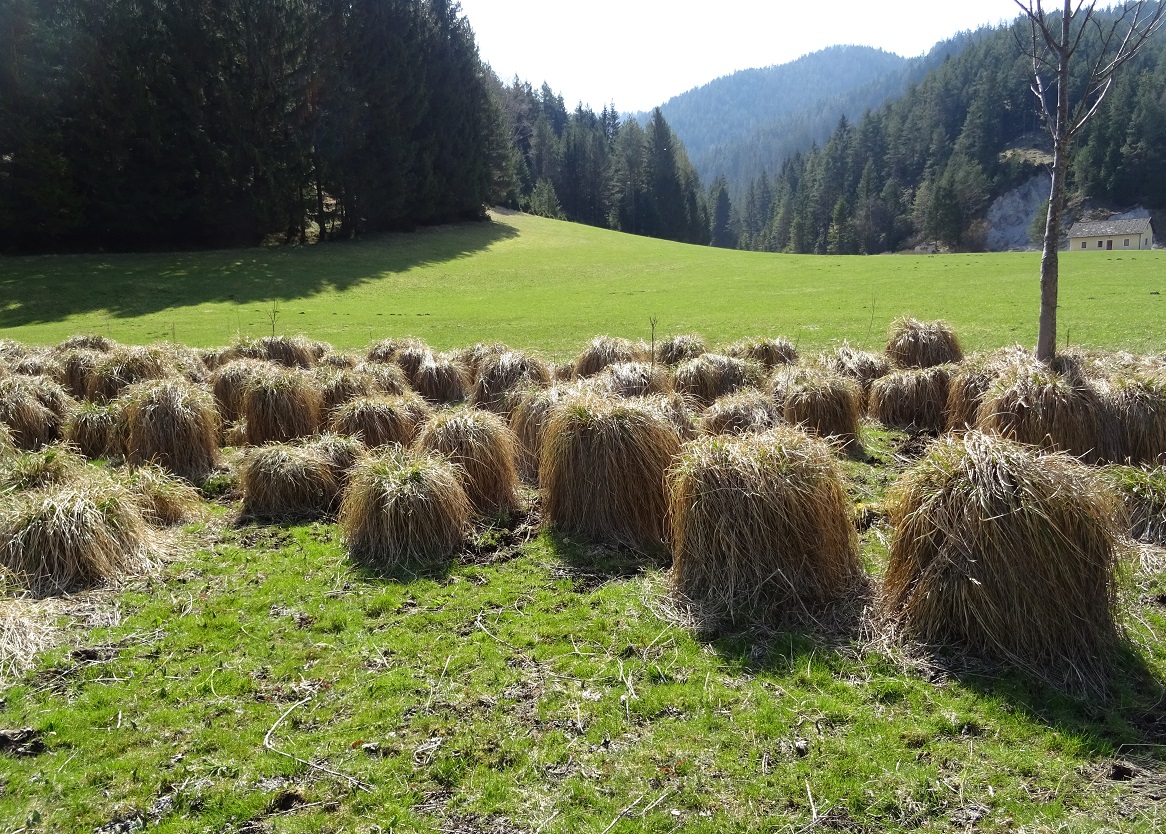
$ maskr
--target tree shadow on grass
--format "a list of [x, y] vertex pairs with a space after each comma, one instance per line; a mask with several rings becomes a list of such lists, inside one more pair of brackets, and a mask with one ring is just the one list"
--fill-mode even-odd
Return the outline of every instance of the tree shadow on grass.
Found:
[[207, 303], [247, 304], [308, 298], [326, 291], [342, 291], [419, 266], [444, 263], [475, 254], [496, 243], [518, 236], [518, 230], [508, 223], [496, 221], [430, 228], [415, 232], [382, 235], [355, 242], [309, 246], [123, 255], [64, 255], [0, 258], [0, 329], [59, 322], [73, 316], [103, 311], [116, 318], [129, 318]]

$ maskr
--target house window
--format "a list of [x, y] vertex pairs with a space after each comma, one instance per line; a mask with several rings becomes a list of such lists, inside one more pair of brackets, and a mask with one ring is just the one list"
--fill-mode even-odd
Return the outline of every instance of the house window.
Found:
[[1097, 242], [1097, 246], [1098, 248], [1102, 248], [1103, 246], [1103, 241], [1099, 240]]
[[1081, 249], [1086, 249], [1087, 247], [1087, 242], [1083, 240], [1081, 242]]
[[1124, 245], [1127, 249], [1130, 245], [1130, 239], [1125, 239], [1124, 241]]

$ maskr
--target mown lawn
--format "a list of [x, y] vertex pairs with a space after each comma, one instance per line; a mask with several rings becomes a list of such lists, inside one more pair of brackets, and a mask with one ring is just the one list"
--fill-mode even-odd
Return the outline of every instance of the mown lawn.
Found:
[[[516, 214], [496, 214], [493, 222], [432, 229], [345, 244], [171, 254], [56, 256], [0, 259], [0, 336], [32, 343], [52, 343], [79, 332], [96, 332], [131, 344], [169, 339], [196, 346], [223, 345], [235, 337], [271, 334], [273, 311], [277, 334], [304, 333], [346, 349], [391, 335], [415, 335], [442, 349], [496, 340], [563, 358], [599, 332], [647, 340], [653, 316], [660, 336], [696, 330], [715, 343], [752, 335], [786, 335], [804, 348], [820, 348], [844, 338], [867, 347], [881, 344], [889, 320], [900, 315], [949, 319], [971, 349], [1035, 342], [1039, 257], [1036, 253], [938, 256], [816, 257], [744, 253], [675, 244]], [[1166, 309], [1159, 293], [1166, 291], [1166, 252], [1066, 254], [1063, 259], [1059, 342], [1142, 351], [1163, 350]]]

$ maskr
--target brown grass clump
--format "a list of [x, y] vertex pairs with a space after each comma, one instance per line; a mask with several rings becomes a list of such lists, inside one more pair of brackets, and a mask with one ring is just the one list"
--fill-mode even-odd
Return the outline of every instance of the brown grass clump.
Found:
[[887, 427], [907, 430], [940, 433], [945, 429], [947, 421], [946, 409], [952, 372], [952, 366], [935, 366], [928, 368], [897, 371], [875, 380], [871, 386], [869, 402], [869, 413]]
[[695, 401], [702, 407], [706, 407], [721, 397], [747, 387], [754, 387], [761, 383], [764, 373], [758, 364], [718, 354], [706, 353], [692, 360], [687, 361], [678, 366], [673, 376], [673, 385], [676, 391]]
[[105, 478], [86, 482], [54, 486], [17, 495], [15, 500], [0, 503], [0, 566], [33, 595], [39, 597], [72, 593], [129, 575], [145, 572], [151, 568], [149, 552], [152, 541], [149, 530], [130, 497]]
[[248, 381], [244, 393], [241, 415], [246, 424], [248, 442], [253, 446], [271, 442], [281, 443], [317, 433], [321, 425], [323, 402], [310, 374], [302, 370], [288, 369], [255, 376]]
[[656, 359], [666, 365], [672, 366], [688, 360], [694, 359], [707, 352], [707, 345], [703, 337], [697, 334], [682, 334], [668, 338], [656, 346]]
[[7, 363], [15, 361], [23, 357], [29, 351], [22, 343], [9, 339], [0, 338], [0, 359]]
[[775, 402], [781, 407], [784, 420], [820, 437], [832, 437], [848, 449], [857, 447], [859, 422], [862, 412], [862, 391], [855, 379], [812, 368], [790, 367], [776, 371], [771, 382], [771, 389]]
[[415, 394], [404, 396], [381, 396], [355, 399], [337, 408], [332, 415], [330, 425], [331, 431], [343, 435], [360, 438], [369, 448], [393, 444], [407, 446], [413, 441], [421, 424], [427, 421], [433, 414], [432, 408], [420, 397]]
[[850, 346], [846, 341], [833, 350], [822, 355], [818, 359], [819, 364], [827, 371], [853, 379], [859, 383], [865, 401], [873, 381], [889, 373], [891, 368], [890, 364], [886, 357], [877, 353], [861, 350]]
[[301, 446], [319, 454], [326, 460], [341, 491], [346, 489], [351, 473], [357, 464], [366, 454], [368, 450], [364, 443], [353, 437], [328, 432], [300, 441]]
[[67, 445], [55, 444], [44, 447], [37, 451], [14, 454], [0, 459], [0, 494], [10, 491], [18, 492], [44, 488], [50, 486], [79, 482], [89, 471], [86, 460]]
[[121, 346], [103, 355], [90, 375], [85, 398], [104, 403], [116, 399], [123, 390], [136, 383], [167, 378], [178, 375], [172, 359], [166, 352], [155, 347]]
[[988, 390], [977, 414], [977, 427], [1013, 440], [1051, 450], [1067, 452], [1090, 464], [1096, 462], [1102, 457], [1102, 407], [1096, 391], [1092, 386], [1049, 371], [1045, 366], [1035, 363], [1007, 368]]
[[595, 378], [601, 387], [612, 395], [625, 398], [667, 394], [672, 390], [671, 379], [665, 367], [644, 362], [620, 363], [608, 366]]
[[749, 338], [738, 341], [728, 346], [724, 351], [726, 356], [757, 362], [769, 372], [780, 366], [797, 364], [799, 360], [798, 352], [793, 343], [783, 337], [775, 338]]
[[646, 409], [661, 416], [671, 424], [682, 441], [694, 439], [699, 434], [699, 417], [694, 411], [691, 401], [676, 392], [628, 398], [626, 402]]
[[473, 406], [500, 414], [509, 414], [518, 404], [527, 389], [547, 387], [552, 381], [552, 372], [548, 365], [540, 359], [518, 351], [508, 351], [501, 354], [494, 354], [484, 357], [479, 366], [477, 379], [474, 385], [471, 400]]
[[218, 412], [224, 421], [237, 421], [242, 413], [242, 405], [245, 392], [251, 381], [257, 377], [274, 373], [275, 368], [264, 360], [250, 359], [233, 359], [222, 364], [212, 373], [211, 384]]
[[341, 370], [350, 370], [355, 368], [363, 359], [354, 353], [330, 351], [321, 356], [317, 364], [317, 367]]
[[1032, 357], [1028, 350], [1019, 345], [1015, 345], [988, 353], [971, 355], [953, 369], [949, 386], [946, 413], [946, 426], [949, 431], [961, 431], [975, 427], [978, 413], [984, 397], [990, 387], [1008, 368], [1032, 363]]
[[539, 479], [545, 516], [559, 530], [595, 540], [633, 547], [655, 546], [663, 540], [667, 507], [664, 474], [681, 445], [675, 427], [659, 413], [629, 400], [619, 400], [590, 393], [568, 399], [552, 412], [546, 427], [539, 467]]
[[315, 366], [316, 362], [327, 350], [327, 345], [302, 337], [269, 336], [256, 339], [242, 339], [231, 345], [223, 358], [228, 361], [238, 359], [255, 359], [268, 361], [289, 368], [307, 369]]
[[161, 342], [149, 346], [164, 354], [168, 357], [176, 375], [181, 376], [191, 382], [202, 384], [207, 383], [210, 377], [210, 371], [198, 350], [183, 345], [166, 342]]
[[471, 347], [461, 349], [454, 352], [450, 357], [462, 364], [470, 371], [472, 379], [476, 380], [486, 366], [496, 357], [512, 352], [508, 346], [502, 343], [478, 343]]
[[375, 380], [377, 385], [377, 392], [387, 395], [400, 396], [413, 393], [413, 389], [403, 370], [395, 364], [386, 364], [371, 362], [362, 362], [353, 369], [356, 373], [367, 374]]
[[375, 396], [383, 393], [375, 377], [370, 374], [350, 369], [339, 369], [328, 367], [317, 367], [314, 375], [317, 387], [321, 395], [324, 415], [330, 414], [339, 406], [358, 398]]
[[61, 374], [59, 381], [74, 398], [83, 398], [89, 389], [91, 378], [103, 354], [97, 351], [81, 348], [68, 351], [60, 354]]
[[422, 362], [412, 379], [413, 386], [417, 392], [429, 402], [439, 405], [455, 404], [465, 401], [471, 389], [472, 382], [469, 371], [460, 363], [444, 355], [431, 356]]
[[12, 363], [9, 367], [11, 374], [34, 377], [45, 377], [59, 383], [64, 382], [65, 374], [61, 361], [54, 355], [43, 352], [37, 352], [28, 354]]
[[7, 425], [12, 440], [19, 449], [34, 450], [62, 439], [65, 424], [76, 405], [60, 385], [44, 377], [11, 376], [0, 380], [0, 423]]
[[152, 462], [178, 476], [194, 482], [201, 482], [218, 466], [220, 419], [211, 393], [184, 380], [166, 380], [139, 384], [128, 390], [121, 399], [122, 438], [127, 461], [133, 466]]
[[493, 413], [478, 409], [456, 409], [437, 413], [420, 429], [415, 446], [421, 451], [443, 455], [457, 467], [467, 496], [476, 512], [483, 515], [511, 512], [519, 507], [517, 466], [518, 440], [502, 419]]
[[583, 378], [595, 375], [610, 365], [650, 360], [651, 356], [646, 356], [642, 346], [628, 340], [604, 335], [595, 337], [584, 349], [576, 359], [574, 370], [576, 378]]
[[375, 363], [392, 363], [396, 354], [406, 348], [420, 348], [428, 350], [424, 342], [411, 336], [402, 338], [392, 338], [374, 342], [368, 349], [366, 353], [367, 361]]
[[702, 613], [715, 619], [780, 621], [792, 614], [799, 620], [855, 588], [864, 574], [858, 557], [858, 541], [842, 472], [828, 446], [788, 426], [740, 437], [707, 437], [686, 444], [668, 473], [671, 542], [673, 551], [672, 590], [683, 600], [693, 602]]
[[700, 420], [701, 433], [705, 435], [738, 435], [766, 431], [782, 423], [782, 409], [770, 396], [759, 390], [746, 390], [720, 398], [706, 409]]
[[320, 451], [297, 445], [272, 443], [249, 450], [243, 460], [239, 473], [243, 496], [243, 516], [266, 521], [316, 520], [325, 518], [335, 511], [340, 497], [340, 488], [331, 463]]
[[78, 450], [85, 457], [94, 460], [122, 454], [121, 428], [122, 430], [121, 407], [118, 403], [106, 405], [88, 402], [83, 402], [68, 418], [63, 431], [64, 439]]
[[924, 368], [962, 361], [963, 352], [957, 337], [949, 324], [943, 320], [927, 322], [908, 317], [896, 319], [891, 325], [886, 350], [887, 356], [893, 364], [901, 368]]
[[429, 361], [433, 361], [434, 357], [430, 348], [424, 344], [408, 345], [397, 351], [393, 356], [393, 361], [403, 372], [406, 378], [412, 382], [422, 365]]
[[558, 382], [568, 382], [575, 379], [574, 368], [574, 362], [554, 362], [549, 364], [552, 380]]
[[124, 485], [145, 522], [158, 526], [171, 526], [199, 521], [205, 515], [199, 493], [190, 483], [171, 474], [155, 464], [147, 464], [132, 469], [123, 478]]
[[0, 462], [12, 455], [16, 454], [16, 445], [13, 439], [11, 432], [5, 423], [0, 422]]
[[1105, 691], [1106, 675], [1119, 636], [1114, 614], [1116, 595], [1116, 523], [1121, 513], [1120, 502], [1093, 472], [1065, 455], [1040, 456], [1031, 448], [976, 431], [940, 439], [916, 468], [906, 474], [891, 492], [887, 503], [894, 531], [881, 604], [886, 615], [913, 639], [1013, 665], [1060, 686], [1097, 693]]
[[1120, 463], [1149, 464], [1166, 463], [1166, 376], [1123, 375], [1110, 381], [1104, 390], [1104, 408], [1115, 424], [1116, 431], [1111, 439], [1113, 448], [1107, 457]]
[[353, 560], [384, 570], [417, 564], [430, 564], [448, 559], [461, 548], [468, 534], [471, 505], [460, 482], [454, 465], [444, 458], [401, 449], [391, 449], [383, 454], [365, 459], [356, 469], [340, 509], [339, 520], [343, 536]]
[[1101, 470], [1104, 477], [1110, 482], [1121, 497], [1128, 513], [1130, 524], [1128, 530], [1131, 539], [1160, 547], [1166, 547], [1166, 466], [1151, 468], [1119, 466], [1109, 466]]
[[56, 345], [54, 349], [57, 353], [63, 354], [77, 350], [90, 350], [102, 353], [107, 353], [115, 349], [118, 345], [114, 340], [95, 334], [78, 334], [69, 337]]
[[550, 414], [564, 398], [572, 394], [573, 389], [558, 385], [546, 388], [535, 388], [527, 390], [510, 416], [510, 423], [518, 441], [518, 472], [523, 479], [537, 482], [538, 472], [538, 463], [545, 433], [546, 424]]

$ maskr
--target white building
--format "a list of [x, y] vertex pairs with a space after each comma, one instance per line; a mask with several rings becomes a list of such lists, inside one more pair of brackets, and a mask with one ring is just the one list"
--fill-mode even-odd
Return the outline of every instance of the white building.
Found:
[[1130, 251], [1152, 249], [1154, 234], [1150, 218], [1128, 220], [1113, 220], [1094, 222], [1080, 222], [1075, 224], [1070, 231], [1070, 251]]

